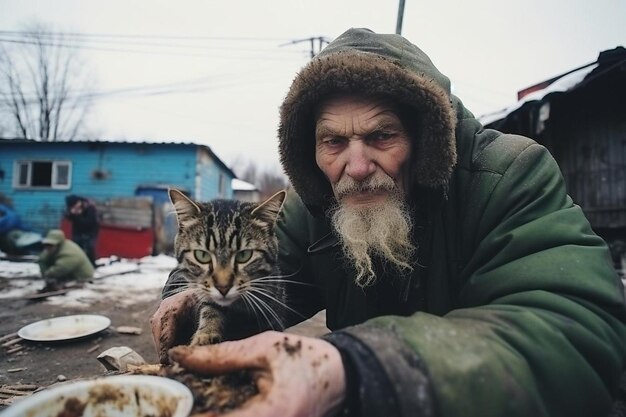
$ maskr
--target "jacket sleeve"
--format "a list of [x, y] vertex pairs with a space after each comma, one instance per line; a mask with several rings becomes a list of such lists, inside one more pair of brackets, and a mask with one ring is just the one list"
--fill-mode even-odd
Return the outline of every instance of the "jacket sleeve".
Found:
[[82, 261], [78, 256], [73, 256], [62, 251], [53, 261], [52, 263], [48, 265], [44, 272], [42, 269], [42, 271], [45, 278], [52, 279], [62, 280], [72, 276]]
[[[606, 244], [593, 233], [580, 208], [567, 196], [560, 170], [544, 147], [531, 143], [522, 150], [500, 171], [486, 168], [476, 179], [475, 193], [466, 208], [469, 213], [465, 220], [477, 226], [460, 279], [459, 307], [440, 317], [420, 312], [408, 317], [381, 317], [341, 331], [329, 338], [342, 352], [357, 381], [362, 416], [374, 415], [367, 410], [376, 410], [377, 392], [376, 381], [387, 381], [387, 397], [401, 416], [463, 416], [468, 417], [509, 416], [607, 416], [625, 364], [626, 332], [623, 288], [612, 266]], [[358, 377], [378, 368], [375, 378]]]

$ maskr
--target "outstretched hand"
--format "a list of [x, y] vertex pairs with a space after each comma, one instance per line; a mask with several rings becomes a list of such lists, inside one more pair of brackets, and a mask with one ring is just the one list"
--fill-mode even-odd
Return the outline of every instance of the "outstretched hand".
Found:
[[259, 393], [247, 402], [239, 409], [222, 416], [227, 417], [286, 417], [297, 416], [318, 417], [335, 415], [339, 410], [345, 396], [345, 374], [340, 353], [333, 345], [321, 339], [304, 337], [278, 332], [270, 331], [242, 340], [206, 346], [179, 346], [170, 350], [170, 357], [184, 368], [196, 374], [218, 374], [244, 369], [250, 369], [254, 372]]
[[195, 290], [185, 290], [162, 300], [157, 310], [150, 319], [151, 328], [156, 349], [159, 356], [159, 361], [164, 364], [169, 364], [168, 350], [175, 346], [189, 344], [192, 336], [195, 330], [196, 322], [194, 315], [197, 300], [194, 294]]

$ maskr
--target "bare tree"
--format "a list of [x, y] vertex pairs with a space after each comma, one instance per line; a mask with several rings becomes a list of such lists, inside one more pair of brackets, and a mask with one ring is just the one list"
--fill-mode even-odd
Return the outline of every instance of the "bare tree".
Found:
[[258, 178], [258, 186], [261, 200], [267, 199], [277, 192], [288, 187], [289, 183], [285, 175], [279, 172], [275, 171], [266, 170], [259, 173]]
[[88, 95], [79, 95], [79, 90], [86, 85], [86, 72], [70, 41], [60, 33], [46, 31], [43, 25], [38, 24], [23, 33], [22, 37], [3, 43], [0, 47], [0, 120], [4, 125], [2, 129], [4, 136], [45, 141], [70, 140], [75, 139], [81, 130], [90, 106]]
[[235, 171], [238, 177], [243, 180], [256, 186], [259, 191], [261, 200], [267, 199], [275, 193], [289, 186], [289, 182], [286, 176], [276, 169], [260, 169], [256, 163], [251, 160], [244, 162], [242, 157], [238, 157], [232, 165], [236, 167]]

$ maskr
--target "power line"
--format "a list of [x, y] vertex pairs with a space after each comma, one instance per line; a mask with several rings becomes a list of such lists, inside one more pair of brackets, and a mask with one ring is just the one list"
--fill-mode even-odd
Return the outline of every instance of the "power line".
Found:
[[204, 36], [178, 35], [149, 35], [98, 33], [70, 32], [38, 31], [16, 31], [0, 30], [0, 35], [6, 35], [33, 36], [40, 35], [52, 37], [56, 36], [60, 37], [64, 36], [79, 37], [94, 38], [92, 37], [110, 38], [148, 39], [191, 40], [208, 40], [231, 41], [250, 41], [273, 42], [283, 42], [289, 39], [281, 38], [247, 37]]
[[[251, 81], [251, 79], [246, 77], [251, 72], [243, 74], [225, 74], [229, 77], [233, 75], [237, 77], [242, 77], [235, 80], [230, 80], [220, 84], [214, 81], [221, 81], [220, 76], [208, 76], [171, 83], [143, 86], [129, 87], [110, 90], [106, 91], [72, 90], [66, 99], [79, 102], [90, 101], [96, 99], [106, 98], [118, 96], [136, 96], [140, 97], [173, 94], [192, 93], [210, 90], [237, 85], [237, 86], [247, 84], [240, 79]], [[39, 99], [31, 93], [24, 93], [24, 100], [26, 104], [38, 104]], [[0, 99], [0, 105], [10, 103], [9, 99]], [[251, 73], [258, 75], [257, 71]], [[208, 83], [214, 83], [211, 85], [205, 85]]]
[[[310, 57], [313, 58], [323, 49], [325, 43], [326, 45], [331, 41], [325, 37], [320, 36], [318, 37], [313, 37], [295, 40], [283, 44], [278, 46], [284, 46], [296, 44], [304, 42], [310, 42]], [[315, 41], [318, 41], [317, 48], [316, 47]]]
[[[63, 48], [89, 50], [109, 52], [117, 52], [139, 54], [178, 56], [201, 57], [221, 58], [244, 59], [259, 59], [259, 54], [263, 54], [263, 51], [255, 50], [249, 50], [246, 52], [256, 52], [257, 56], [249, 57], [232, 55], [224, 56], [195, 53], [175, 52], [171, 52], [125, 48], [117, 48], [77, 44], [55, 42], [43, 41], [33, 41], [13, 39], [0, 38], [0, 42], [30, 45], [38, 45]], [[277, 57], [270, 57], [263, 55], [263, 59], [269, 59], [276, 60]], [[228, 48], [222, 48], [225, 50], [237, 51], [236, 49]], [[279, 50], [271, 50], [272, 53], [279, 52]], [[219, 48], [206, 48], [210, 50]]]

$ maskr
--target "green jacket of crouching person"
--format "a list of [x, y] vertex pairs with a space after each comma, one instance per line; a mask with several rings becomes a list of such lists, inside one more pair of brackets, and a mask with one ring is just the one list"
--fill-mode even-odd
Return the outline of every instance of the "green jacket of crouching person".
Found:
[[39, 257], [39, 264], [42, 276], [45, 280], [47, 286], [62, 286], [66, 283], [72, 281], [85, 281], [91, 279], [94, 273], [94, 268], [84, 252], [79, 246], [69, 239], [66, 239], [62, 230], [54, 229], [49, 231], [45, 238], [42, 241], [44, 248]]

